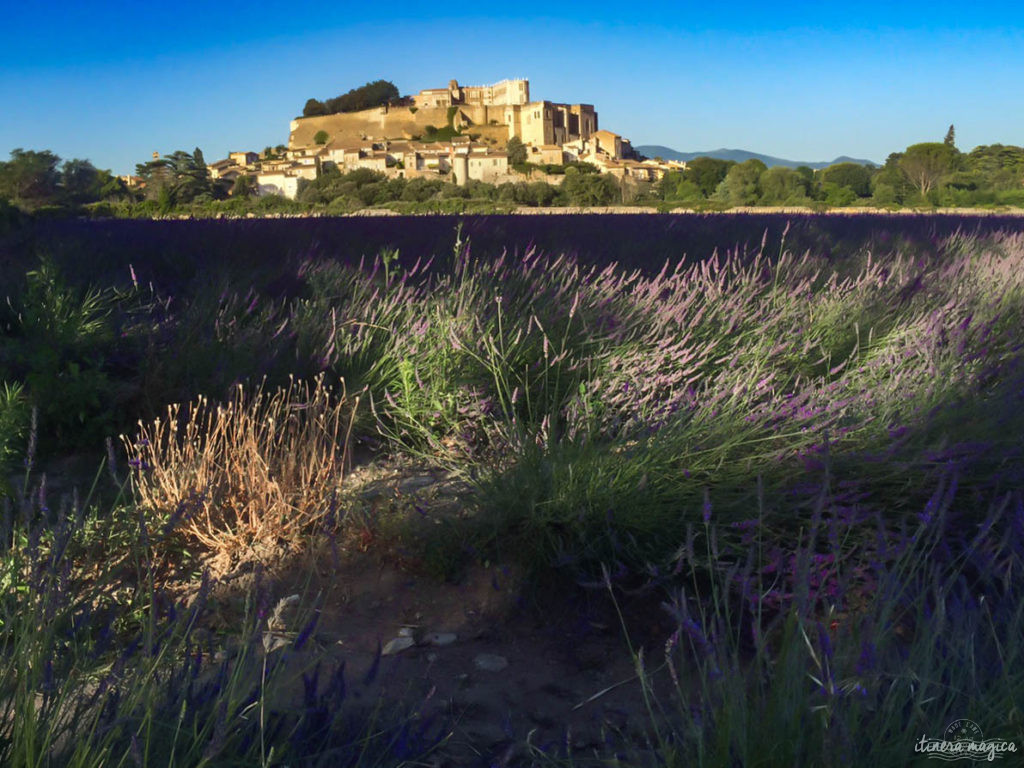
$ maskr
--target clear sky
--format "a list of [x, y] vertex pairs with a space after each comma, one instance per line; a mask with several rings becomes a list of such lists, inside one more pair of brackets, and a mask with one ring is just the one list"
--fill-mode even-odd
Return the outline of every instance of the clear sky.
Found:
[[394, 82], [403, 94], [448, 83], [485, 84], [509, 77], [529, 77], [532, 98], [595, 104], [601, 126], [622, 134], [636, 144], [663, 144], [682, 151], [741, 148], [796, 160], [830, 160], [841, 154], [878, 161], [914, 142], [941, 140], [952, 122], [960, 149], [991, 143], [1024, 144], [1024, 14], [1019, 3], [954, 2], [752, 2], [651, 4], [596, 0], [535, 5], [506, 2], [332, 2], [286, 3], [269, 0], [214, 2], [55, 0], [42, 4], [0, 0], [0, 159], [13, 148], [50, 149], [64, 158], [83, 157], [117, 173], [127, 173], [153, 153], [201, 147], [209, 163], [233, 151], [286, 143], [289, 123], [309, 97], [326, 99], [380, 77]]

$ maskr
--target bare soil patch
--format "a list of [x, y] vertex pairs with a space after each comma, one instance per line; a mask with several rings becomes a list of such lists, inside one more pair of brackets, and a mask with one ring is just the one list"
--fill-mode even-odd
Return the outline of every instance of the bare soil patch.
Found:
[[[424, 571], [420, 560], [397, 557], [387, 542], [369, 540], [357, 533], [343, 541], [325, 541], [313, 552], [269, 566], [262, 577], [272, 605], [296, 593], [303, 607], [279, 629], [280, 647], [269, 654], [284, 653], [297, 670], [345, 663], [346, 677], [355, 683], [364, 702], [381, 695], [385, 706], [417, 710], [422, 718], [438, 717], [451, 723], [448, 740], [433, 758], [435, 765], [528, 764], [527, 743], [570, 751], [577, 757], [608, 752], [610, 744], [642, 743], [649, 721], [632, 654], [643, 648], [645, 658], [656, 663], [672, 627], [655, 594], [620, 606], [626, 626], [606, 593], [569, 583], [527, 586], [513, 564], [472, 563], [452, 581]], [[345, 480], [353, 496], [369, 504], [374, 514], [457, 515], [465, 513], [455, 499], [466, 487], [438, 470], [377, 465], [358, 469]], [[251, 570], [218, 583], [212, 591], [215, 631], [223, 648], [230, 653], [255, 576]], [[319, 615], [310, 641], [296, 654], [290, 643], [316, 611]], [[376, 663], [380, 667], [372, 685], [359, 687]]]

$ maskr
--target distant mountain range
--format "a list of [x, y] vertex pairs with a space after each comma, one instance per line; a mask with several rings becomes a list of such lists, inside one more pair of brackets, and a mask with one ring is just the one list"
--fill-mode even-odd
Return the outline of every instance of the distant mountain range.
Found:
[[757, 159], [763, 162], [767, 167], [778, 166], [793, 168], [805, 166], [818, 170], [837, 163], [848, 162], [872, 166], [877, 164], [871, 161], [842, 156], [827, 162], [816, 162], [794, 161], [737, 149], [721, 149], [699, 152], [681, 152], [668, 147], [656, 145], [643, 145], [634, 147], [635, 151], [649, 158], [659, 157], [665, 160], [672, 160], [687, 162], [699, 157], [708, 157], [739, 162], [743, 162], [750, 159]]

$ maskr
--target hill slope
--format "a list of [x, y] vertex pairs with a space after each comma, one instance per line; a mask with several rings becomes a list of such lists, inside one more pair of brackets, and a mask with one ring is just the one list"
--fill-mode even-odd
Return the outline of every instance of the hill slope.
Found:
[[660, 157], [665, 160], [675, 160], [683, 162], [687, 162], [698, 157], [708, 157], [739, 162], [743, 162], [749, 159], [758, 159], [770, 167], [775, 166], [782, 166], [792, 168], [805, 166], [815, 169], [821, 169], [840, 162], [850, 162], [873, 166], [877, 164], [869, 160], [859, 159], [843, 156], [827, 162], [823, 161], [811, 162], [789, 160], [738, 149], [721, 149], [699, 152], [681, 152], [668, 147], [657, 145], [644, 145], [635, 147], [636, 151], [648, 157]]

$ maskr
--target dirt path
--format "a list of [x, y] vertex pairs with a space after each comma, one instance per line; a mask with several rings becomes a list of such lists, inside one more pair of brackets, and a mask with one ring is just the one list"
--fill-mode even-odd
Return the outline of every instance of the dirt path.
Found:
[[[440, 716], [452, 723], [449, 740], [435, 756], [435, 765], [528, 764], [524, 742], [564, 749], [567, 742], [576, 756], [610, 753], [610, 745], [641, 741], [649, 723], [626, 631], [606, 593], [568, 585], [526, 595], [512, 566], [472, 564], [453, 582], [400, 566], [372, 546], [365, 551], [338, 545], [272, 569], [265, 580], [273, 604], [295, 593], [303, 606], [320, 606], [312, 642], [289, 663], [309, 669], [318, 661], [329, 667], [344, 660], [347, 680], [362, 681], [376, 661], [379, 648], [384, 651], [374, 684], [358, 689], [367, 701], [380, 694], [388, 704], [416, 709], [422, 717]], [[421, 510], [455, 512], [453, 497], [462, 488], [441, 473], [412, 469], [375, 471], [352, 485], [375, 507], [382, 498], [416, 502]], [[657, 665], [671, 628], [655, 597], [623, 607], [633, 652], [643, 647], [645, 657]], [[214, 589], [223, 629], [237, 626], [251, 578], [240, 578]], [[280, 646], [290, 655], [291, 641], [312, 614], [307, 609], [283, 622]], [[430, 494], [433, 488], [447, 489], [448, 493]]]

